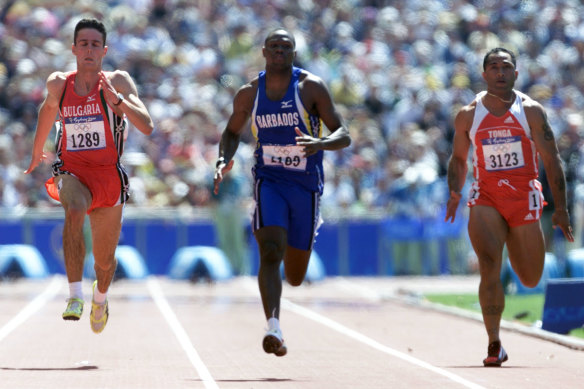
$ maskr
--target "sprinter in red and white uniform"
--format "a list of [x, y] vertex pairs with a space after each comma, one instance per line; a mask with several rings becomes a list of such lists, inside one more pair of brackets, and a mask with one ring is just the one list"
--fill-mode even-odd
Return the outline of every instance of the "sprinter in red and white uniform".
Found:
[[488, 339], [488, 356], [483, 361], [484, 366], [499, 366], [509, 358], [501, 345], [499, 334], [501, 316], [505, 302], [504, 291], [500, 277], [504, 246], [507, 246], [510, 263], [523, 284], [528, 287], [535, 287], [540, 280], [544, 266], [545, 244], [540, 219], [544, 201], [538, 176], [538, 158], [541, 156], [555, 204], [555, 211], [552, 217], [553, 226], [560, 228], [568, 241], [573, 242], [574, 238], [567, 208], [566, 181], [558, 149], [544, 109], [540, 104], [521, 92], [513, 90], [517, 75], [515, 55], [507, 49], [496, 48], [489, 51], [484, 57], [482, 74], [488, 89], [478, 94], [473, 102], [461, 108], [456, 117], [452, 156], [448, 168], [448, 183], [450, 192], [445, 221], [454, 221], [467, 173], [467, 159], [471, 144], [474, 178], [468, 198], [470, 210], [468, 226], [469, 237], [478, 258], [480, 274], [479, 298]]
[[83, 19], [75, 26], [72, 51], [76, 58], [77, 70], [72, 72], [54, 72], [46, 79], [47, 95], [40, 107], [31, 161], [26, 173], [31, 173], [46, 157], [42, 149], [57, 117], [57, 140], [56, 145], [57, 159], [53, 164], [53, 177], [46, 182], [47, 190], [52, 197], [60, 201], [65, 211], [65, 220], [63, 232], [63, 251], [70, 292], [67, 307], [62, 316], [66, 320], [80, 320], [83, 310], [82, 278], [86, 251], [83, 230], [85, 215], [89, 215], [95, 263], [96, 280], [93, 285], [92, 307], [90, 321], [92, 330], [98, 334], [104, 329], [108, 318], [107, 292], [117, 264], [114, 256], [121, 230], [123, 204], [128, 200], [129, 179], [120, 161], [127, 129], [127, 119], [141, 132], [149, 136], [153, 130], [153, 122], [144, 104], [139, 98], [135, 84], [127, 72], [118, 70], [109, 73], [102, 70], [102, 61], [108, 50], [104, 25], [96, 19]]

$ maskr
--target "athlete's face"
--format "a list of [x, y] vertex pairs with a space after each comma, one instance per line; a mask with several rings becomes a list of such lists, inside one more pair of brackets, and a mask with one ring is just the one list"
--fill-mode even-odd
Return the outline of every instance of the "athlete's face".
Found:
[[266, 60], [266, 66], [272, 66], [286, 68], [291, 66], [295, 57], [295, 45], [293, 40], [287, 32], [283, 30], [274, 33], [267, 39], [263, 48], [263, 55]]
[[102, 60], [107, 51], [107, 46], [104, 46], [103, 37], [101, 33], [97, 30], [92, 28], [86, 28], [79, 30], [76, 41], [72, 47], [72, 53], [76, 56], [78, 68], [94, 68], [101, 71]]
[[483, 73], [483, 77], [487, 84], [488, 89], [499, 90], [509, 90], [513, 88], [518, 73], [515, 68], [510, 55], [504, 52], [497, 52], [490, 55], [487, 59], [485, 69]]

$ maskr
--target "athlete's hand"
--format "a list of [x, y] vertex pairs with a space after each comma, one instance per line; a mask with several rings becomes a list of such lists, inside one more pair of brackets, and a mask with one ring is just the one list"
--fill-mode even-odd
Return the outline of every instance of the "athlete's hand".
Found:
[[295, 138], [296, 144], [303, 147], [304, 156], [307, 157], [315, 154], [321, 149], [320, 144], [320, 138], [315, 138], [303, 133], [298, 127], [295, 127], [295, 131], [298, 136]]
[[29, 174], [42, 162], [47, 159], [47, 158], [46, 154], [42, 153], [38, 154], [33, 154], [31, 161], [27, 170], [24, 171], [24, 174]]
[[570, 242], [574, 242], [574, 238], [572, 228], [570, 223], [570, 219], [569, 214], [567, 210], [555, 210], [552, 216], [552, 225], [554, 229], [558, 227], [561, 229], [566, 239]]
[[232, 169], [234, 162], [234, 160], [230, 160], [226, 165], [224, 162], [220, 163], [219, 164], [216, 168], [214, 176], [214, 193], [216, 196], [219, 192], [219, 186], [222, 181], [224, 176]]
[[114, 107], [115, 103], [116, 103], [120, 100], [117, 95], [118, 91], [114, 87], [109, 79], [106, 75], [104, 71], [100, 71], [100, 86], [103, 90], [105, 99], [110, 106]]
[[456, 213], [460, 200], [462, 196], [461, 194], [454, 191], [450, 191], [450, 196], [447, 203], [445, 222], [449, 222], [453, 223], [455, 219]]

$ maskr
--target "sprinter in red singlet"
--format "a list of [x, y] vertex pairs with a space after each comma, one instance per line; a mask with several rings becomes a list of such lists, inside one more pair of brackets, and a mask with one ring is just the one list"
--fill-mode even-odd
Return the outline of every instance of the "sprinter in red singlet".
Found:
[[488, 89], [478, 94], [473, 102], [461, 109], [456, 116], [452, 155], [448, 167], [448, 181], [450, 196], [447, 204], [446, 221], [454, 221], [467, 173], [467, 158], [471, 143], [473, 147], [473, 174], [474, 178], [468, 198], [470, 210], [468, 229], [471, 242], [478, 258], [480, 274], [479, 298], [484, 322], [488, 337], [488, 356], [483, 361], [484, 366], [499, 366], [508, 359], [499, 337], [500, 322], [505, 300], [500, 274], [504, 246], [506, 245], [511, 265], [523, 284], [528, 287], [536, 287], [541, 277], [544, 265], [545, 245], [540, 219], [544, 201], [538, 175], [538, 156], [542, 159], [555, 204], [555, 211], [552, 217], [553, 226], [560, 228], [569, 242], [574, 240], [567, 207], [566, 182], [562, 164], [553, 133], [542, 105], [520, 92], [513, 89], [517, 75], [515, 55], [506, 48], [494, 48], [485, 55], [483, 63], [483, 76]]
[[40, 107], [31, 161], [26, 173], [32, 172], [46, 157], [42, 149], [57, 117], [56, 160], [53, 164], [53, 176], [45, 183], [50, 196], [61, 202], [65, 212], [65, 221], [63, 231], [63, 251], [70, 292], [67, 307], [62, 316], [66, 320], [79, 320], [83, 311], [82, 277], [86, 252], [83, 231], [85, 215], [89, 214], [95, 263], [96, 280], [93, 285], [92, 309], [90, 315], [91, 328], [96, 333], [103, 331], [108, 319], [107, 292], [117, 264], [114, 256], [121, 230], [123, 204], [128, 200], [129, 180], [120, 160], [126, 135], [128, 119], [140, 132], [149, 135], [153, 130], [152, 120], [144, 104], [139, 98], [135, 84], [127, 72], [118, 70], [109, 73], [102, 70], [102, 61], [108, 50], [104, 25], [96, 19], [82, 19], [75, 27], [72, 51], [76, 58], [77, 70], [70, 72], [54, 72], [46, 79], [47, 95]]

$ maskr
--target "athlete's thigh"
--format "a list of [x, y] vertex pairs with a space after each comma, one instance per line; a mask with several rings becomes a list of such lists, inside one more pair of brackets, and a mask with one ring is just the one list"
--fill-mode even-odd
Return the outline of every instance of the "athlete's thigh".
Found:
[[59, 191], [59, 200], [65, 209], [72, 207], [76, 207], [80, 209], [89, 209], [92, 202], [92, 196], [90, 190], [75, 176], [68, 174], [62, 174], [55, 177], [55, 184]]
[[110, 258], [115, 252], [119, 239], [122, 225], [123, 205], [118, 205], [113, 207], [95, 208], [89, 215], [92, 234], [93, 247], [93, 251], [96, 261]]
[[538, 280], [544, 267], [545, 253], [545, 245], [543, 233], [541, 228], [541, 224], [538, 220], [537, 222], [522, 225], [511, 228], [507, 241], [507, 245], [510, 261], [513, 268], [521, 277], [524, 276], [531, 278], [536, 277]]
[[488, 259], [500, 261], [502, 256], [502, 252], [506, 241], [509, 228], [507, 224], [499, 212], [491, 206], [477, 205], [470, 208], [468, 228], [470, 240], [477, 255], [480, 260]]
[[307, 270], [311, 252], [311, 250], [303, 250], [295, 248], [289, 245], [286, 250], [286, 253], [284, 257], [284, 267], [286, 278], [291, 285], [299, 285], [303, 280]]

